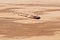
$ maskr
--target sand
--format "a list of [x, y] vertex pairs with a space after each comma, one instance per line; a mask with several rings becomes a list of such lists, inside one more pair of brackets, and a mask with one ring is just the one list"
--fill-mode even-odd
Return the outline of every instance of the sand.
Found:
[[[34, 6], [34, 5], [31, 5], [29, 4], [30, 6], [27, 5], [25, 4], [24, 5], [21, 5], [21, 4], [20, 5], [17, 4], [17, 5], [12, 5], [11, 3], [9, 6], [8, 4], [4, 4], [4, 6], [0, 7], [0, 40], [60, 40], [60, 7], [57, 7], [55, 6], [54, 8], [53, 6], [48, 7], [48, 6]], [[23, 13], [23, 15], [25, 14], [28, 13], [29, 15], [28, 16], [30, 16], [30, 15], [36, 15], [37, 16], [37, 15], [41, 17], [41, 19], [32, 19], [27, 17], [21, 16], [18, 15], [18, 12]], [[12, 9], [14, 12], [12, 12]], [[17, 12], [15, 15], [15, 12]], [[2, 5], [2, 4], [1, 4]], [[18, 6], [17, 6], [18, 5]], [[11, 9], [11, 10], [10, 9]]]

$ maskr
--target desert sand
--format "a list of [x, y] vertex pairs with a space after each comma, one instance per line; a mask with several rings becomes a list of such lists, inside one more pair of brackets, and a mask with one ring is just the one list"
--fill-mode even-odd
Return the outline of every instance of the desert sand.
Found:
[[[49, 5], [37, 4], [11, 4], [5, 3], [7, 4], [4, 3], [3, 5], [1, 2], [0, 11], [0, 40], [60, 40], [60, 6], [54, 6], [50, 5], [49, 7]], [[28, 17], [31, 17], [31, 15], [35, 16], [34, 15], [41, 17], [41, 19], [32, 19]], [[28, 14], [26, 18], [25, 15], [25, 14]], [[22, 15], [24, 16], [21, 16], [20, 14], [23, 13]]]

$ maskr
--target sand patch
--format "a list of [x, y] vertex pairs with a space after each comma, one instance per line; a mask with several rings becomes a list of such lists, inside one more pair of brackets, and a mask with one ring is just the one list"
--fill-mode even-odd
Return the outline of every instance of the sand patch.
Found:
[[41, 23], [45, 21], [43, 21], [34, 19], [31, 19], [27, 20], [20, 20], [12, 21], [18, 23], [28, 24], [37, 23]]
[[34, 19], [22, 20], [16, 20], [12, 22], [14, 22], [26, 24], [35, 23], [41, 23], [51, 21], [60, 21], [60, 19], [56, 19], [59, 18], [60, 18], [60, 11], [55, 11], [57, 12], [46, 12], [47, 14], [40, 15], [41, 19], [37, 20], [39, 19]]

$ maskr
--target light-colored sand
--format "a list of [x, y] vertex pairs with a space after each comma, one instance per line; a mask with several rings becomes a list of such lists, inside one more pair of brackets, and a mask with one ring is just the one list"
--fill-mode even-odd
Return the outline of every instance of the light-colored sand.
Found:
[[[16, 5], [7, 5], [7, 4], [4, 4], [6, 6], [0, 7], [0, 40], [60, 40], [60, 7], [53, 7], [51, 6], [51, 7], [44, 7], [44, 6], [42, 6], [40, 7], [40, 6], [25, 6], [23, 5], [22, 7], [21, 5], [17, 6]], [[17, 10], [18, 12], [23, 12], [25, 14], [25, 13], [31, 14], [31, 15], [35, 13], [35, 15], [37, 15], [37, 13], [39, 14], [40, 17], [42, 18], [38, 20], [35, 19], [28, 18], [23, 16], [19, 16], [17, 14], [14, 14], [14, 13], [9, 13], [8, 11], [6, 11], [6, 8], [8, 10], [9, 8], [22, 8], [22, 9], [13, 9], [13, 10]], [[7, 36], [7, 37], [4, 37], [4, 36]], [[21, 18], [23, 18], [22, 20]], [[10, 21], [9, 19], [11, 19]], [[34, 12], [37, 12], [37, 13]], [[28, 36], [26, 37], [26, 36]], [[11, 11], [10, 11], [11, 12]], [[39, 13], [38, 12], [39, 12]], [[18, 19], [17, 19], [18, 18]]]
[[55, 11], [57, 12], [47, 12], [47, 14], [40, 15], [41, 19], [37, 19], [31, 20], [33, 19], [23, 20], [17, 20], [13, 22], [24, 23], [22, 24], [28, 23], [26, 24], [33, 23], [41, 23], [51, 21], [60, 21], [60, 19], [57, 18], [60, 18], [60, 11]]
[[[27, 19], [23, 20], [16, 20], [12, 22], [14, 22], [26, 24], [37, 23], [41, 23], [51, 21], [59, 21], [60, 19], [57, 18], [60, 18], [60, 11], [55, 11], [57, 12], [46, 12], [47, 14], [40, 15], [41, 19], [29, 19], [25, 20]], [[1, 12], [0, 17], [4, 17], [15, 18], [25, 18], [25, 17], [12, 14], [13, 13], [2, 13]]]
[[[26, 24], [24, 23], [28, 24], [31, 23], [29, 24], [34, 23], [43, 23], [44, 22], [58, 20], [56, 19], [60, 17], [60, 10], [59, 12], [60, 7], [41, 7], [37, 6], [33, 7], [32, 5], [32, 7], [28, 7], [28, 6], [25, 7], [21, 6], [23, 7], [20, 6], [20, 8], [24, 8], [26, 9], [13, 9], [13, 12], [15, 10], [16, 11], [17, 10], [17, 12], [21, 12], [25, 14], [25, 13], [32, 14], [30, 15], [34, 14], [35, 11], [40, 11], [42, 12], [38, 14], [42, 14], [43, 12], [43, 15], [38, 15], [42, 18], [38, 20], [33, 19], [21, 20], [16, 20], [11, 22], [15, 22], [20, 23]], [[0, 13], [0, 17], [4, 17], [17, 18], [25, 18], [27, 17], [19, 16], [16, 14], [12, 13]], [[6, 6], [5, 7], [1, 7], [1, 11], [3, 9], [3, 10], [8, 8], [18, 8], [19, 6], [14, 6], [5, 4]], [[50, 11], [48, 11], [49, 9]], [[56, 10], [57, 9], [59, 10]], [[32, 12], [32, 10], [33, 10], [33, 11]], [[47, 10], [47, 11], [46, 12], [46, 10]], [[51, 10], [52, 10], [53, 11], [51, 11]], [[54, 11], [55, 10], [57, 11]], [[2, 11], [3, 12], [5, 11]], [[35, 12], [35, 14], [36, 14], [36, 13]]]

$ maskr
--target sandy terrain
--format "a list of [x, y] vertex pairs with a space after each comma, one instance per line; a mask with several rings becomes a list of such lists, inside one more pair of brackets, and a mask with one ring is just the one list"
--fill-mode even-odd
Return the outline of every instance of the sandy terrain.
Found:
[[[60, 40], [60, 7], [58, 6], [48, 6], [42, 5], [28, 4], [9, 4], [11, 5], [7, 4], [1, 4], [0, 9], [0, 40]], [[39, 16], [42, 18], [40, 19], [34, 19], [30, 18], [31, 16], [31, 15], [35, 16], [34, 15]], [[23, 16], [21, 16], [22, 13]], [[27, 14], [29, 15], [26, 15]], [[26, 16], [28, 17], [25, 17]]]

